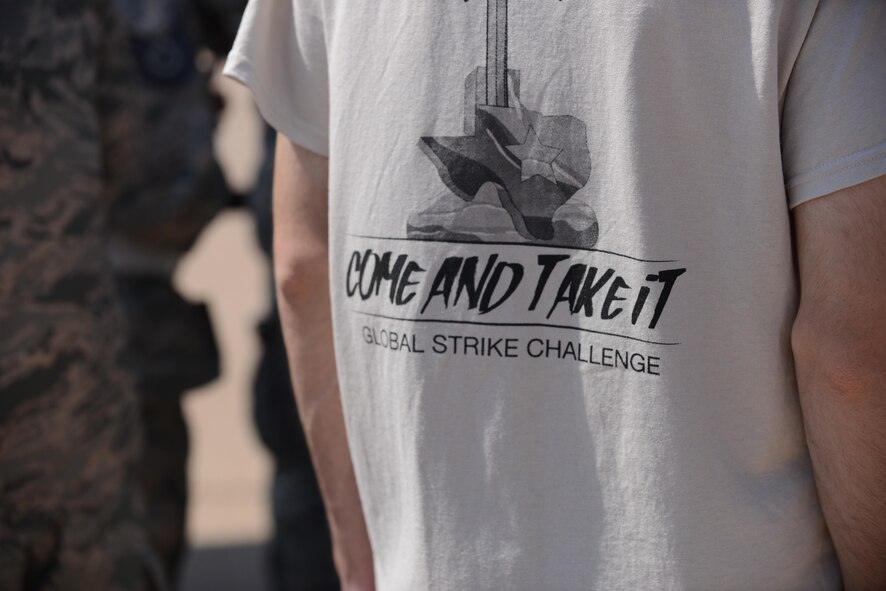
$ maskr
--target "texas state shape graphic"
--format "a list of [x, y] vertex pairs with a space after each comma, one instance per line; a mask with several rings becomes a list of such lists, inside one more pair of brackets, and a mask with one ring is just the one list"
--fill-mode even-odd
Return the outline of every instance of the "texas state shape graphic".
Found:
[[[585, 124], [571, 115], [549, 116], [526, 108], [519, 99], [520, 73], [507, 68], [507, 0], [487, 0], [487, 64], [468, 75], [465, 85], [465, 135], [445, 137], [429, 136], [421, 138], [420, 147], [434, 165], [446, 188], [464, 204], [461, 208], [446, 194], [427, 209], [412, 216], [407, 227], [411, 237], [477, 238], [476, 234], [485, 234], [486, 240], [501, 232], [485, 226], [504, 227], [502, 209], [510, 219], [513, 230], [524, 240], [588, 247], [597, 242], [598, 226], [593, 210], [584, 202], [567, 203], [589, 180], [592, 167]], [[477, 216], [462, 215], [473, 204]], [[462, 222], [471, 217], [470, 229]]]

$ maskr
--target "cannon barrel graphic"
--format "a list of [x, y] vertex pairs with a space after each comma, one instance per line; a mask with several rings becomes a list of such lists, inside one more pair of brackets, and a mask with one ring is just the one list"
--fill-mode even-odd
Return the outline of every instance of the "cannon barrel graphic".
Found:
[[486, 104], [491, 106], [508, 107], [508, 76], [507, 72], [508, 64], [508, 0], [487, 0], [486, 97]]

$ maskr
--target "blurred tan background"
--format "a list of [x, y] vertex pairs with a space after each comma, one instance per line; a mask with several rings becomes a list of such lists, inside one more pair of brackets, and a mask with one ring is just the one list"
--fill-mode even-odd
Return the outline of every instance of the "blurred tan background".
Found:
[[[191, 547], [182, 574], [183, 591], [261, 589], [264, 584], [261, 545], [270, 534], [271, 520], [268, 500], [271, 463], [257, 436], [252, 419], [252, 384], [260, 351], [256, 326], [269, 307], [270, 287], [267, 265], [257, 244], [253, 218], [247, 211], [227, 211], [214, 220], [178, 268], [174, 282], [184, 296], [208, 303], [221, 355], [221, 376], [216, 381], [186, 394], [185, 407], [191, 438], [189, 473], [190, 496], [187, 529]], [[262, 124], [248, 91], [237, 83], [217, 75], [214, 82], [225, 98], [226, 107], [217, 132], [216, 153], [234, 191], [244, 191], [253, 184], [262, 156]]]

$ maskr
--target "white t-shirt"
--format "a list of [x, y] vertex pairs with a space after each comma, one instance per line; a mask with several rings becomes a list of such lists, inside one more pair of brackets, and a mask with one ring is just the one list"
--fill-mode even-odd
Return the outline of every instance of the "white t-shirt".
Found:
[[797, 301], [789, 208], [886, 173], [886, 7], [882, 0], [647, 0], [423, 1], [252, 0], [225, 72], [251, 86], [264, 117], [293, 141], [329, 157], [331, 283], [338, 371], [351, 449], [374, 554], [379, 590], [838, 589], [839, 570], [817, 499], [799, 408], [789, 338]]

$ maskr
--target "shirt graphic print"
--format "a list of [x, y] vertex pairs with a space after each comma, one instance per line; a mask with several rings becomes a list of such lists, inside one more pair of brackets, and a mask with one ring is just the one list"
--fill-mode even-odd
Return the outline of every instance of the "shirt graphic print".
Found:
[[[349, 298], [371, 302], [371, 306], [353, 308], [356, 313], [378, 318], [419, 323], [562, 328], [581, 333], [600, 334], [661, 347], [679, 343], [657, 341], [654, 333], [679, 277], [687, 270], [669, 261], [650, 261], [594, 249], [599, 233], [598, 219], [585, 191], [592, 169], [585, 122], [571, 115], [544, 114], [529, 108], [520, 99], [521, 70], [508, 68], [508, 0], [487, 0], [486, 65], [477, 67], [465, 78], [463, 136], [423, 136], [418, 145], [436, 170], [445, 190], [409, 215], [405, 238], [351, 234], [352, 238], [369, 241], [353, 250], [348, 267], [346, 292]], [[600, 347], [574, 340], [556, 341], [536, 339], [518, 345], [518, 339], [469, 336], [452, 339], [435, 334], [433, 351], [510, 357], [520, 345], [524, 355], [596, 364], [658, 375], [661, 358], [622, 348]], [[467, 255], [418, 259], [405, 253], [398, 241], [483, 245]], [[403, 332], [365, 328], [367, 342], [391, 349], [425, 353], [413, 337]], [[431, 287], [417, 300], [424, 283]], [[459, 309], [471, 312], [453, 319]], [[554, 250], [538, 251], [540, 245]]]

